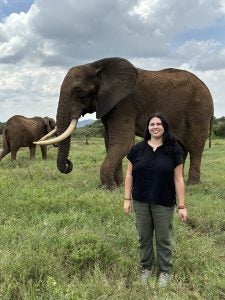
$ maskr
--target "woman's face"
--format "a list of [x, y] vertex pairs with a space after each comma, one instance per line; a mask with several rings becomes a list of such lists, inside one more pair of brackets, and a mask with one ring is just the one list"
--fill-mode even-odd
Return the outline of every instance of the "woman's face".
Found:
[[162, 138], [162, 137], [164, 133], [164, 128], [162, 124], [161, 119], [157, 117], [154, 117], [150, 120], [148, 128], [150, 133], [151, 137], [158, 138]]

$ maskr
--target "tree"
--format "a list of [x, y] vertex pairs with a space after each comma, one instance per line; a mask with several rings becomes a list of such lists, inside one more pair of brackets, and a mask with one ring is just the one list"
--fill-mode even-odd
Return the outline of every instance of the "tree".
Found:
[[217, 123], [219, 124], [214, 125], [213, 131], [216, 136], [220, 137], [225, 138], [225, 121], [221, 122]]
[[104, 128], [102, 123], [101, 120], [98, 120], [94, 122], [93, 123], [80, 128], [77, 128], [74, 133], [73, 135], [76, 139], [76, 137], [81, 138], [85, 138], [86, 144], [88, 144], [88, 139], [91, 137], [103, 137], [104, 135]]
[[5, 123], [0, 122], [0, 134], [2, 134], [3, 128], [5, 124]]

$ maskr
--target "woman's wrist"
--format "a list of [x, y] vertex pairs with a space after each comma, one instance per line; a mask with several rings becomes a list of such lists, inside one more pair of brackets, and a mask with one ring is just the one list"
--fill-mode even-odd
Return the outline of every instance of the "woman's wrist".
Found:
[[124, 197], [124, 200], [131, 201], [131, 198], [129, 197]]
[[178, 205], [178, 209], [185, 209], [186, 208], [185, 205]]

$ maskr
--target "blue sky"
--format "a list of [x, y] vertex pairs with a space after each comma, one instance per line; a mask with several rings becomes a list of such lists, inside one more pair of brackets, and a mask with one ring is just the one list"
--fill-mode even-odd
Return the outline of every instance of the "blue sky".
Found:
[[28, 0], [0, 0], [0, 21], [1, 21], [6, 17], [12, 13], [17, 13], [24, 12], [26, 13], [29, 9], [31, 5], [34, 1]]
[[192, 39], [198, 41], [196, 40], [201, 40], [205, 41], [214, 39], [218, 41], [223, 45], [225, 44], [225, 25], [221, 23], [219, 23], [206, 28], [198, 29], [193, 29], [186, 32], [183, 32], [175, 37], [172, 43], [175, 48], [183, 44], [186, 40], [190, 40]]
[[[213, 95], [216, 117], [225, 116], [225, 102], [224, 98], [225, 90], [225, 0], [219, 0], [116, 0], [112, 1], [100, 0], [85, 0], [79, 1], [63, 0], [0, 0], [0, 102], [1, 110], [0, 121], [4, 122], [14, 114], [22, 114], [28, 116], [38, 115], [55, 117], [58, 103], [60, 85], [68, 69], [73, 66], [106, 57], [119, 56], [130, 60], [135, 66], [146, 69], [155, 70], [171, 67], [185, 69], [194, 73], [206, 83]], [[95, 115], [86, 115], [85, 118], [94, 118]]]

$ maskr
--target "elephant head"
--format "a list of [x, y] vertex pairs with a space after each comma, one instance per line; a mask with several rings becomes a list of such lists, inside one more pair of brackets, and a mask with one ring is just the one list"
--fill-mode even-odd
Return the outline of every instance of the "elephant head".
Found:
[[42, 118], [44, 119], [44, 122], [46, 126], [47, 132], [48, 133], [52, 131], [54, 128], [55, 130], [56, 124], [56, 123], [54, 119], [52, 118], [46, 117]]
[[96, 116], [98, 119], [103, 117], [107, 114], [122, 100], [130, 94], [134, 90], [137, 79], [137, 70], [131, 63], [124, 59], [120, 58], [106, 58], [95, 62], [73, 67], [67, 73], [62, 83], [60, 93], [56, 120], [57, 132], [58, 137], [54, 139], [38, 142], [38, 144], [49, 144], [60, 141], [58, 150], [57, 165], [59, 170], [63, 173], [68, 173], [72, 171], [73, 165], [68, 159], [70, 145], [71, 133], [75, 128], [78, 119], [88, 113], [96, 112]]
[[[56, 127], [56, 122], [53, 118], [45, 117], [43, 119], [46, 126], [47, 134], [40, 139], [40, 141], [43, 141], [54, 135], [56, 135], [57, 130]], [[57, 143], [53, 143], [54, 148], [55, 147], [58, 147], [58, 144]]]

